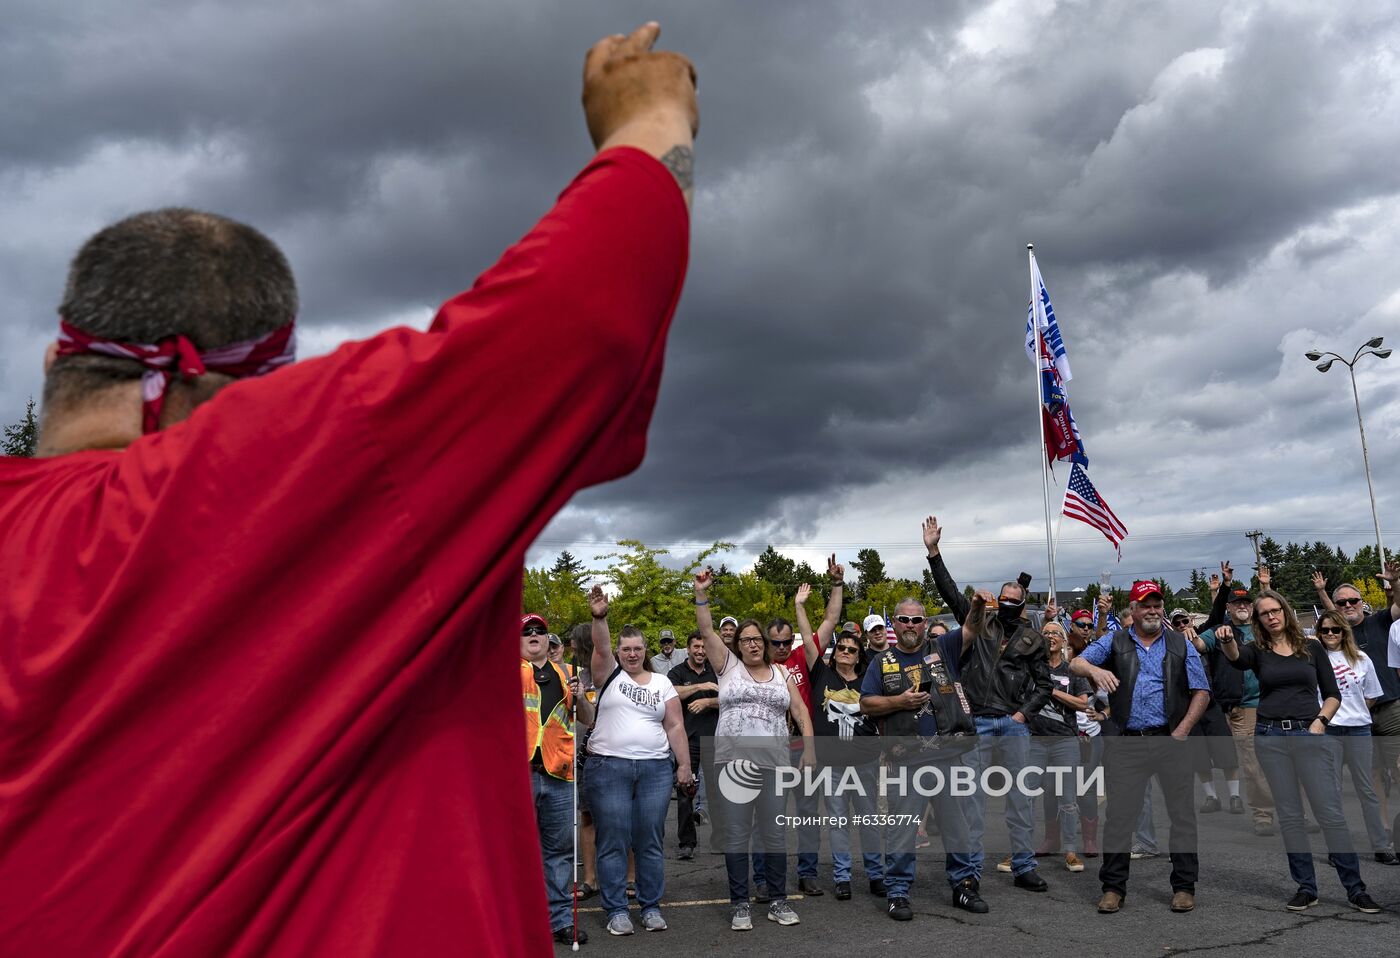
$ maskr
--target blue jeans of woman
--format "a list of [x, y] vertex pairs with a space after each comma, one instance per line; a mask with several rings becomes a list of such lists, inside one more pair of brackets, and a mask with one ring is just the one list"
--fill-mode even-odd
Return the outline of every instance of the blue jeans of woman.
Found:
[[[861, 790], [840, 792], [835, 788], [826, 797], [828, 816], [834, 820], [831, 825], [829, 838], [833, 864], [833, 882], [850, 882], [852, 872], [851, 829], [858, 827], [865, 875], [868, 880], [882, 880], [884, 875], [881, 831], [874, 816], [878, 815], [878, 763], [855, 766]], [[859, 826], [849, 823], [843, 827], [838, 821], [843, 818], [850, 820], [863, 819]], [[846, 772], [843, 768], [832, 771], [838, 780]]]
[[1259, 720], [1256, 725], [1255, 748], [1257, 757], [1271, 790], [1286, 851], [1290, 875], [1301, 890], [1316, 896], [1317, 884], [1310, 844], [1304, 825], [1303, 792], [1322, 830], [1331, 861], [1349, 898], [1366, 891], [1360, 875], [1358, 857], [1354, 850], [1343, 813], [1333, 740], [1308, 733], [1305, 722], [1289, 722], [1289, 728], [1278, 722]]
[[1060, 736], [1033, 736], [1031, 740], [1030, 765], [1045, 769], [1069, 769], [1058, 774], [1031, 774], [1026, 776], [1026, 785], [1033, 790], [1038, 787], [1044, 790], [1044, 803], [1047, 809], [1047, 833], [1051, 814], [1055, 814], [1059, 825], [1062, 852], [1071, 852], [1077, 850], [1079, 839], [1079, 807], [1075, 791], [1080, 755], [1078, 737], [1074, 735]]
[[596, 828], [597, 853], [596, 865], [603, 908], [609, 917], [627, 912], [626, 880], [628, 850], [635, 854], [637, 899], [643, 913], [657, 909], [664, 892], [663, 839], [674, 774], [671, 759], [630, 759], [595, 755], [589, 757], [587, 782], [591, 809]]
[[723, 849], [731, 903], [747, 902], [749, 898], [748, 868], [750, 861], [750, 847], [763, 849], [752, 854], [754, 869], [762, 872], [771, 901], [780, 901], [786, 899], [786, 837], [779, 819], [786, 811], [786, 796], [778, 794], [775, 769], [770, 768], [752, 769], [754, 781], [744, 781], [757, 789], [757, 794], [743, 801], [732, 800], [725, 792], [723, 785], [725, 772], [721, 770], [711, 800], [714, 807], [723, 809], [722, 819], [725, 829]]
[[1390, 851], [1390, 841], [1380, 808], [1379, 800], [1373, 786], [1371, 774], [1373, 755], [1372, 731], [1370, 725], [1357, 726], [1329, 726], [1325, 732], [1334, 741], [1338, 790], [1342, 791], [1342, 765], [1346, 765], [1359, 800], [1371, 847], [1374, 852]]

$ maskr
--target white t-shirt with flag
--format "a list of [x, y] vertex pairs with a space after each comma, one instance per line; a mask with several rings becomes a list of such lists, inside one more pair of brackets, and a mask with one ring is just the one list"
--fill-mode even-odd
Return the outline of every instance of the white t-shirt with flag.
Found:
[[1342, 703], [1331, 720], [1330, 725], [1341, 727], [1358, 727], [1370, 725], [1373, 721], [1365, 700], [1382, 697], [1383, 692], [1379, 680], [1374, 671], [1371, 659], [1363, 653], [1354, 665], [1349, 663], [1344, 653], [1339, 650], [1327, 652], [1334, 671]]
[[597, 703], [597, 717], [588, 745], [589, 754], [631, 759], [662, 759], [670, 757], [670, 748], [663, 722], [667, 703], [678, 697], [673, 685], [665, 674], [645, 671], [635, 679], [625, 671], [619, 673], [608, 686]]

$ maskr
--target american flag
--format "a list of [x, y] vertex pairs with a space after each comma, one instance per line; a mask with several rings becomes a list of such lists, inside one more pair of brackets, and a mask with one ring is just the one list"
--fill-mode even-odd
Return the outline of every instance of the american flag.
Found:
[[1114, 546], [1121, 560], [1121, 542], [1129, 533], [1099, 494], [1080, 465], [1075, 462], [1071, 472], [1062, 507], [1063, 514], [1086, 523], [1101, 531]]

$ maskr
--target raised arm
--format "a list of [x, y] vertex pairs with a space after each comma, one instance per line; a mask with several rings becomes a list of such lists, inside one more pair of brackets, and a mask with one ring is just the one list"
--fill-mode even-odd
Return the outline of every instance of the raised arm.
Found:
[[995, 608], [996, 600], [988, 590], [978, 590], [974, 594], [970, 604], [970, 609], [962, 628], [962, 650], [965, 652], [979, 636], [983, 626], [984, 610], [990, 605]]
[[922, 533], [930, 569], [936, 588], [942, 599], [954, 616], [959, 625], [963, 625], [971, 608], [971, 602], [960, 591], [955, 581], [947, 569], [941, 556], [940, 546], [942, 530], [934, 516], [928, 516], [923, 522]]
[[1400, 592], [1396, 588], [1397, 581], [1400, 577], [1400, 562], [1390, 561], [1385, 564], [1385, 571], [1379, 575], [1387, 597], [1390, 601], [1390, 606], [1392, 621], [1400, 620]]
[[[1226, 621], [1226, 608], [1233, 576], [1233, 568], [1227, 559], [1221, 562], [1221, 576], [1212, 575], [1212, 604], [1208, 617], [1201, 627], [1202, 631], [1210, 629]], [[1222, 580], [1218, 588], [1214, 584], [1217, 579]], [[1268, 571], [1263, 571], [1266, 576]]]
[[1335, 611], [1335, 607], [1327, 587], [1327, 580], [1324, 574], [1319, 570], [1313, 570], [1311, 577], [1311, 581], [1316, 593], [1319, 605], [1327, 611]]
[[816, 651], [817, 656], [822, 655], [828, 643], [832, 640], [843, 611], [844, 575], [844, 566], [836, 562], [836, 557], [834, 553], [828, 559], [828, 576], [829, 594], [823, 620], [815, 631]]
[[708, 567], [694, 577], [694, 587], [697, 627], [704, 639], [707, 659], [714, 668], [717, 675], [725, 671], [729, 664], [729, 651], [714, 628], [708, 593], [714, 581], [713, 570]]
[[599, 684], [612, 674], [616, 666], [607, 619], [609, 601], [601, 586], [595, 585], [588, 594], [588, 600], [592, 617], [591, 628], [591, 636], [593, 647], [590, 665], [595, 684]]

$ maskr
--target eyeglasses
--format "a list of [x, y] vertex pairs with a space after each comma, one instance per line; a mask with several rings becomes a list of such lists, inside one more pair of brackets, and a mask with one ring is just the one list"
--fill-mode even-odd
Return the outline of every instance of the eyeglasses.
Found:
[[1358, 596], [1354, 598], [1344, 598], [1335, 600], [1335, 604], [1342, 606], [1347, 606], [1361, 604], [1364, 600]]
[[1343, 634], [1343, 629], [1336, 627], [1319, 627], [1317, 630], [1318, 634], [1325, 635], [1339, 635]]
[[788, 640], [780, 640], [769, 640], [770, 645], [775, 648], [780, 648], [790, 646], [792, 641]]
[[542, 636], [548, 634], [546, 628], [538, 626], [532, 626], [522, 629], [521, 633], [522, 637], [535, 636]]
[[1261, 609], [1257, 610], [1257, 614], [1261, 617], [1278, 615], [1283, 616], [1283, 610], [1280, 606], [1268, 609]]
[[848, 645], [843, 645], [835, 647], [835, 652], [840, 653], [846, 653], [858, 655], [860, 651], [859, 646]]
[[738, 639], [737, 643], [741, 644], [746, 643], [756, 643], [761, 644], [765, 640], [761, 637], [757, 636], [745, 636]]
[[896, 615], [895, 620], [902, 624], [919, 625], [926, 621], [926, 617], [921, 615], [914, 616], [904, 615]]

